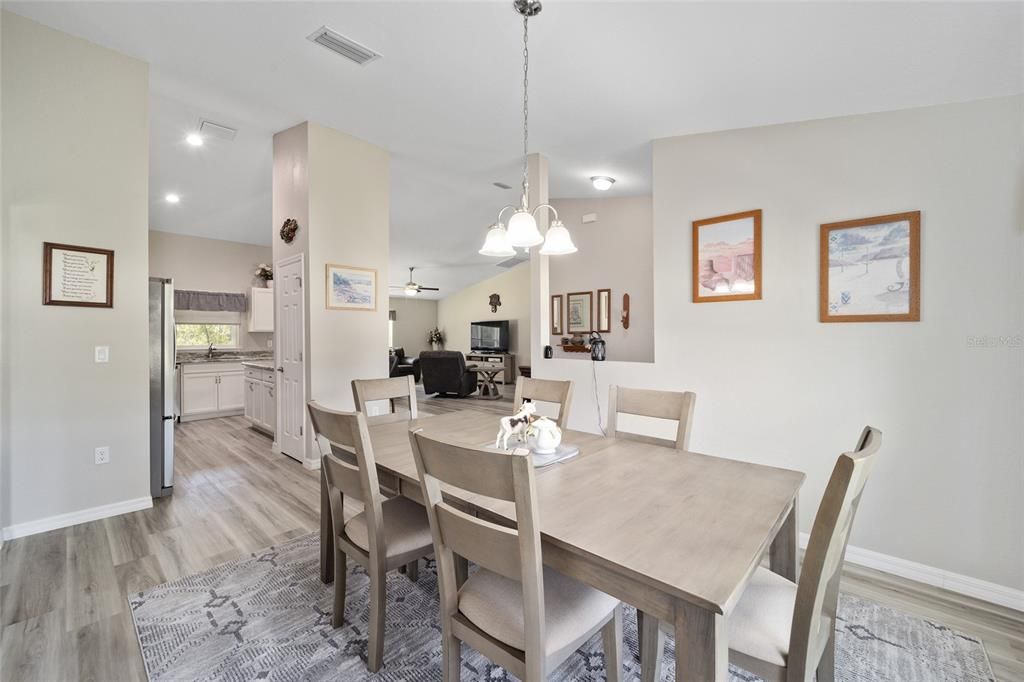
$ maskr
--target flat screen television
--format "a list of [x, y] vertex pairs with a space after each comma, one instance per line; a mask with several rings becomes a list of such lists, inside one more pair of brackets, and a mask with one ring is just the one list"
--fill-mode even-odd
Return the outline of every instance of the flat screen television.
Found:
[[471, 323], [471, 350], [500, 353], [507, 353], [509, 349], [509, 320], [499, 321], [480, 321]]

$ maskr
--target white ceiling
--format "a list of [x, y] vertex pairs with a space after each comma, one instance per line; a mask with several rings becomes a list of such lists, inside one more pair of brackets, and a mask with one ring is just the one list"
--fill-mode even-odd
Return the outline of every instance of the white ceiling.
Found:
[[[498, 206], [517, 200], [517, 190], [498, 190], [491, 182], [518, 183], [521, 115], [521, 24], [509, 1], [481, 2], [200, 2], [5, 2], [5, 8], [151, 63], [151, 228], [240, 241], [270, 244], [271, 134], [304, 120], [313, 120], [376, 143], [392, 153], [391, 285], [404, 283], [412, 264], [420, 284], [442, 287], [441, 296], [498, 272], [492, 260], [475, 254]], [[650, 192], [650, 140], [666, 136], [894, 109], [1024, 92], [1024, 3], [590, 3], [550, 0], [531, 26], [531, 148], [550, 158], [552, 197], [595, 196], [587, 177], [603, 173], [619, 179], [609, 196]], [[324, 23], [384, 55], [360, 68], [304, 38]], [[239, 128], [236, 141], [191, 149], [182, 140], [202, 117]], [[172, 207], [162, 197], [173, 190], [183, 197]]]

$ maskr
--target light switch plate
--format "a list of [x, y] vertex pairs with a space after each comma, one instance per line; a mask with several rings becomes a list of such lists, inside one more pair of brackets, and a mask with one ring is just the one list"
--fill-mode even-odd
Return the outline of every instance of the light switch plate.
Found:
[[109, 346], [95, 346], [95, 363], [109, 363]]
[[104, 464], [109, 463], [110, 459], [110, 446], [103, 446], [95, 448], [95, 464]]

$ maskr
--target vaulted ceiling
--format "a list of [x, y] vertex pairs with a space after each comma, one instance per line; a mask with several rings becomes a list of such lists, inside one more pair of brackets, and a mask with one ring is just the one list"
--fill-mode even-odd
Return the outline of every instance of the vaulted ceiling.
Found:
[[[521, 142], [521, 24], [509, 1], [477, 2], [73, 2], [5, 3], [4, 8], [151, 63], [151, 228], [254, 243], [271, 243], [270, 172], [272, 133], [307, 119], [374, 142], [392, 153], [391, 284], [403, 284], [412, 265], [420, 283], [442, 287], [441, 296], [498, 272], [492, 260], [475, 253], [498, 206], [517, 200], [517, 191], [496, 189], [495, 181], [518, 185]], [[651, 181], [650, 140], [662, 137], [999, 96], [1024, 92], [1024, 3], [716, 3], [574, 2], [549, 0], [530, 28], [530, 148], [550, 157], [552, 197], [595, 196], [587, 178], [600, 173], [618, 178], [611, 196], [648, 193]], [[305, 39], [324, 24], [380, 53], [383, 57], [360, 67]], [[182, 139], [204, 117], [239, 129], [236, 140], [191, 148]], [[181, 194], [181, 204], [169, 205], [162, 198], [169, 191]]]

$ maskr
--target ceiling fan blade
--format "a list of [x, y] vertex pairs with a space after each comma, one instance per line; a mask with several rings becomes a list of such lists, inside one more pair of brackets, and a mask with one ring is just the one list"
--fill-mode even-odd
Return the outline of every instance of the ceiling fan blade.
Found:
[[431, 287], [421, 286], [420, 285], [419, 290], [424, 291], [439, 291], [440, 289], [436, 287]]

